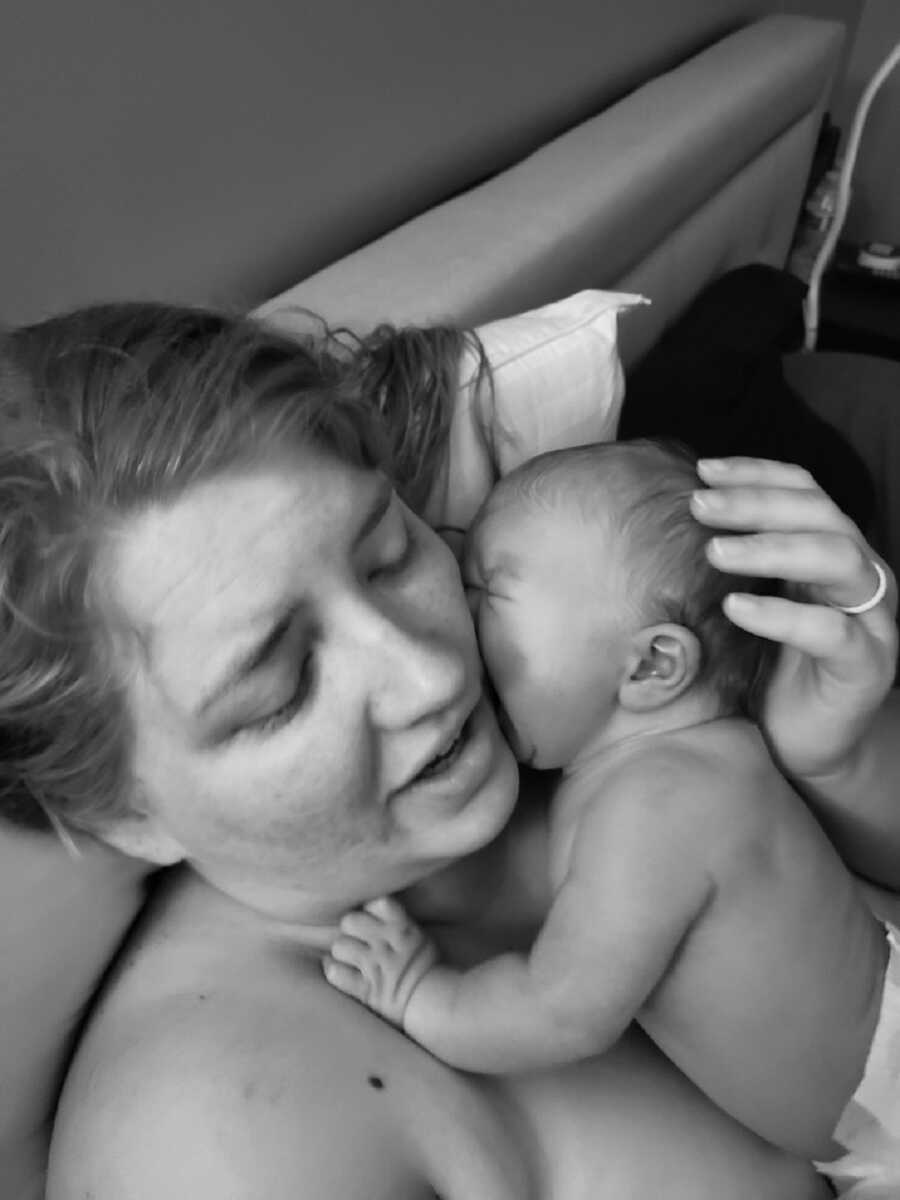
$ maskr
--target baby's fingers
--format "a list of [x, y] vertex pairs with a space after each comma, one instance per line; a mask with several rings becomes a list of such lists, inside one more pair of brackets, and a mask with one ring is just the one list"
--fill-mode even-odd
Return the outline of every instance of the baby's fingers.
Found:
[[395, 924], [401, 927], [410, 923], [405, 910], [401, 904], [390, 897], [380, 897], [365, 904], [365, 910], [381, 921]]
[[366, 904], [364, 909], [345, 914], [340, 923], [341, 933], [367, 945], [376, 953], [391, 951], [400, 954], [407, 953], [410, 946], [418, 943], [424, 936], [418, 926], [411, 921], [400, 904], [386, 897]]
[[339, 991], [362, 1003], [366, 1002], [369, 991], [369, 984], [362, 974], [356, 969], [331, 957], [326, 956], [322, 961], [323, 972], [328, 982]]
[[350, 936], [339, 936], [334, 941], [330, 950], [331, 959], [352, 969], [364, 977], [374, 977], [380, 974], [380, 965], [377, 956], [377, 948], [373, 948], [371, 944]]

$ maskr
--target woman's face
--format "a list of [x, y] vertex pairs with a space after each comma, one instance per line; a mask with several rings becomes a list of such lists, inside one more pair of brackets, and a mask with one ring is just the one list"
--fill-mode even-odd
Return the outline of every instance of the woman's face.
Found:
[[128, 694], [135, 733], [133, 764], [141, 818], [126, 818], [109, 839], [154, 861], [190, 860], [201, 874], [242, 901], [288, 919], [325, 920], [362, 899], [397, 890], [493, 839], [509, 817], [518, 785], [515, 763], [484, 698], [474, 632], [455, 561], [445, 544], [401, 503], [380, 474], [346, 466], [311, 450], [196, 486], [178, 500], [131, 518], [112, 545], [107, 567], [118, 624], [129, 630]]

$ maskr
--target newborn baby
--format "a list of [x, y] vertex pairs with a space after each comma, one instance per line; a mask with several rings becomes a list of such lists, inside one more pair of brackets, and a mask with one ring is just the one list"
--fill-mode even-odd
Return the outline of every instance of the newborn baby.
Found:
[[[563, 771], [549, 814], [551, 908], [529, 954], [508, 953], [461, 972], [439, 963], [432, 945], [393, 899], [380, 899], [345, 917], [324, 969], [330, 982], [390, 1020], [443, 1061], [476, 1072], [524, 1071], [600, 1053], [635, 1019], [671, 1060], [721, 1107], [767, 1140], [804, 1156], [833, 1160], [826, 1169], [840, 1185], [865, 1172], [865, 1157], [896, 1161], [893, 1194], [900, 1195], [900, 1156], [888, 1126], [900, 1102], [891, 1056], [898, 1063], [900, 957], [894, 935], [875, 920], [821, 828], [773, 764], [753, 718], [773, 648], [732, 625], [722, 611], [723, 596], [758, 584], [716, 572], [704, 555], [709, 532], [694, 521], [688, 505], [697, 481], [692, 461], [680, 451], [642, 442], [593, 445], [541, 455], [501, 480], [469, 532], [464, 561], [482, 651], [507, 735], [521, 762]], [[888, 1195], [854, 1188], [852, 1196]]]

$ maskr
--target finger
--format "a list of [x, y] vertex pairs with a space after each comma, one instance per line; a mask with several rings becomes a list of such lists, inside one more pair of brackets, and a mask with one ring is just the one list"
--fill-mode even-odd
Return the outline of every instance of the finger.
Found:
[[843, 534], [825, 533], [767, 533], [735, 537], [715, 537], [707, 544], [706, 551], [709, 562], [719, 569], [736, 574], [760, 577], [771, 577], [808, 586], [818, 598], [832, 605], [850, 605], [860, 603], [873, 596], [881, 580], [873, 565], [874, 557], [867, 546]]
[[347, 913], [342, 918], [339, 926], [341, 933], [349, 937], [371, 945], [379, 945], [385, 942], [387, 935], [387, 927], [381, 919], [366, 910]]
[[803, 489], [798, 488], [737, 486], [729, 489], [697, 490], [691, 495], [690, 506], [692, 514], [704, 524], [717, 528], [738, 530], [834, 532], [860, 537], [858, 530], [826, 494], [817, 488]]
[[734, 456], [723, 459], [700, 459], [697, 464], [697, 470], [702, 479], [714, 487], [726, 487], [750, 485], [804, 490], [815, 489], [819, 486], [808, 470], [795, 464], [743, 456]]
[[859, 638], [865, 634], [853, 624], [855, 619], [833, 608], [822, 605], [813, 605], [777, 598], [738, 593], [732, 593], [724, 600], [723, 607], [730, 621], [751, 633], [787, 645], [817, 660], [827, 660], [831, 672], [839, 676], [845, 666], [849, 675], [856, 676], [859, 672]]
[[381, 944], [392, 949], [396, 953], [402, 956], [409, 955], [418, 945], [426, 940], [426, 936], [420, 926], [410, 919], [400, 903], [390, 898], [380, 898], [368, 903], [365, 907], [368, 912], [381, 922], [380, 929]]
[[365, 911], [371, 914], [380, 920], [389, 923], [404, 925], [408, 923], [407, 913], [401, 904], [390, 897], [381, 897], [367, 903], [364, 907]]
[[352, 937], [338, 937], [333, 943], [330, 950], [330, 955], [335, 961], [353, 968], [358, 972], [363, 973], [372, 969], [373, 947]]
[[365, 1002], [369, 989], [367, 982], [359, 972], [353, 968], [332, 958], [326, 958], [322, 960], [323, 972], [328, 982], [340, 991], [357, 1000]]

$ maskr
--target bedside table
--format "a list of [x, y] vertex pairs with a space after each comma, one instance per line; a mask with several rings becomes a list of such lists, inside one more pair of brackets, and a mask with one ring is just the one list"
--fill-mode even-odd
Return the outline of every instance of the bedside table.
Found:
[[820, 299], [820, 322], [818, 348], [824, 350], [842, 350], [900, 360], [900, 279], [879, 277], [856, 268], [854, 258], [855, 248], [839, 246], [834, 262], [823, 278]]

